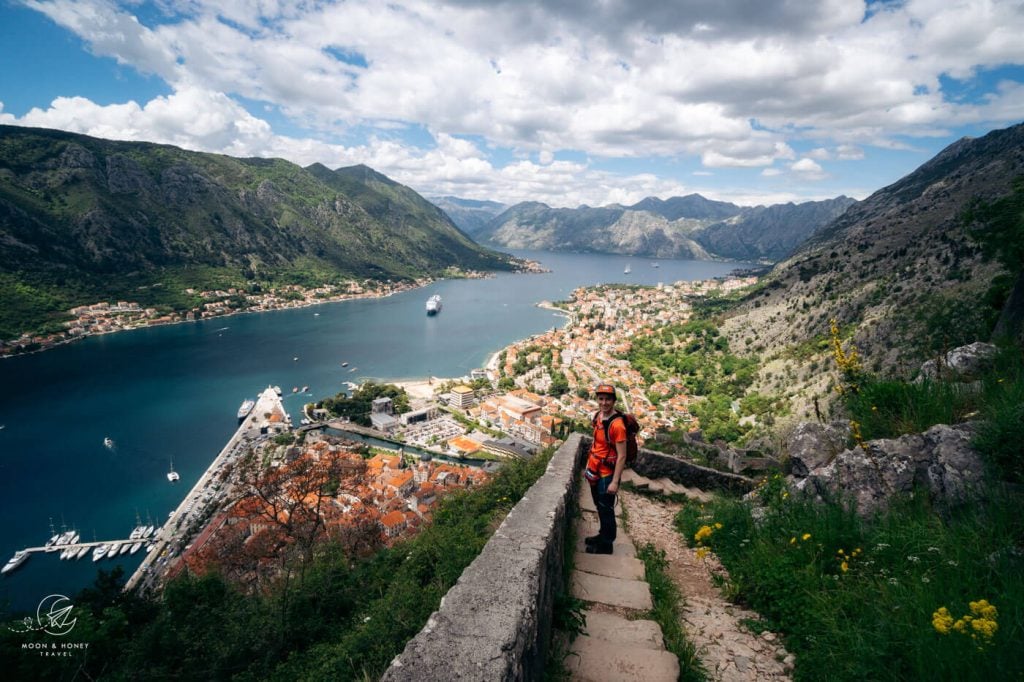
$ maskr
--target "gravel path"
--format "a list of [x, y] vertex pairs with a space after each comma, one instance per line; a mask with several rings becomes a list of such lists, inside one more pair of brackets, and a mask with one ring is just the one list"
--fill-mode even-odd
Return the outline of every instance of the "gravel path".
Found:
[[667, 571], [685, 599], [683, 610], [683, 625], [711, 679], [729, 682], [772, 680], [789, 680], [794, 658], [785, 649], [776, 633], [766, 632], [756, 635], [748, 631], [740, 622], [745, 619], [757, 619], [757, 614], [725, 601], [711, 581], [711, 569], [720, 574], [725, 572], [712, 554], [701, 561], [674, 528], [673, 519], [681, 505], [654, 499], [622, 490], [621, 497], [628, 516], [628, 531], [637, 546], [649, 543], [664, 551], [669, 563]]

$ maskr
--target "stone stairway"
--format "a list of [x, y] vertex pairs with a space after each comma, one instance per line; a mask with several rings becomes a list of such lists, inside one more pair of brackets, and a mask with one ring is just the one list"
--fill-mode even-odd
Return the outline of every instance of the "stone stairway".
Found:
[[584, 538], [596, 534], [599, 526], [596, 512], [587, 483], [582, 481], [578, 500], [582, 516], [577, 521], [577, 542], [571, 581], [571, 592], [573, 596], [586, 602], [584, 634], [579, 634], [569, 647], [563, 664], [573, 680], [599, 682], [641, 681], [648, 682], [673, 682], [678, 679], [680, 668], [676, 656], [665, 650], [662, 632], [657, 622], [641, 619], [653, 606], [650, 591], [644, 577], [644, 565], [636, 556], [636, 548], [623, 528], [621, 503], [617, 504], [618, 528], [613, 555], [586, 554]]

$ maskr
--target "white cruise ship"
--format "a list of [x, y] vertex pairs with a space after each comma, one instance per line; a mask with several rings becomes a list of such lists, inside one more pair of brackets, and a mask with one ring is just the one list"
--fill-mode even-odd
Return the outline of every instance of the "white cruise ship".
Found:
[[435, 315], [441, 311], [442, 307], [441, 297], [438, 295], [433, 295], [426, 301], [426, 309], [427, 315]]

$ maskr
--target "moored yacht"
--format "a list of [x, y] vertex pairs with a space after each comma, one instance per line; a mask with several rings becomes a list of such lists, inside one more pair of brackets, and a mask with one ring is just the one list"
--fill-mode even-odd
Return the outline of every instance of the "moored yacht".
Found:
[[101, 544], [93, 549], [93, 562], [98, 561], [103, 558], [106, 554], [109, 548], [109, 544]]
[[21, 550], [16, 552], [12, 558], [0, 569], [0, 573], [5, 574], [10, 572], [16, 569], [28, 559], [30, 553], [26, 550]]
[[173, 468], [173, 459], [170, 465], [170, 469], [167, 474], [167, 478], [169, 482], [173, 483], [179, 480], [180, 476]]
[[250, 399], [245, 399], [241, 405], [237, 413], [237, 415], [239, 422], [243, 421], [249, 414], [255, 406], [255, 401]]

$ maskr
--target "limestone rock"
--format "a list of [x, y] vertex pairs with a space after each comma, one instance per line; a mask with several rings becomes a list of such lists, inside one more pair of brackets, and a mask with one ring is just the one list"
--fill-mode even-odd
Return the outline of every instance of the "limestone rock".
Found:
[[958, 347], [948, 352], [943, 359], [941, 366], [934, 360], [929, 360], [922, 365], [918, 381], [928, 379], [932, 380], [942, 377], [948, 377], [960, 382], [969, 382], [978, 379], [982, 372], [992, 366], [998, 351], [995, 345], [981, 342], [976, 342], [966, 346]]
[[823, 424], [816, 422], [801, 422], [795, 428], [786, 443], [786, 450], [789, 456], [793, 476], [802, 478], [807, 476], [811, 470], [824, 466], [845, 449], [845, 445], [849, 436], [849, 425], [839, 421], [828, 424]]
[[937, 425], [920, 434], [907, 435], [897, 439], [879, 439], [841, 452], [829, 464], [813, 469], [806, 478], [797, 482], [795, 488], [817, 497], [851, 498], [860, 514], [867, 515], [886, 508], [893, 496], [910, 494], [917, 488], [926, 489], [939, 506], [953, 506], [968, 499], [981, 483], [984, 464], [970, 443], [974, 427], [968, 423], [955, 426]]

